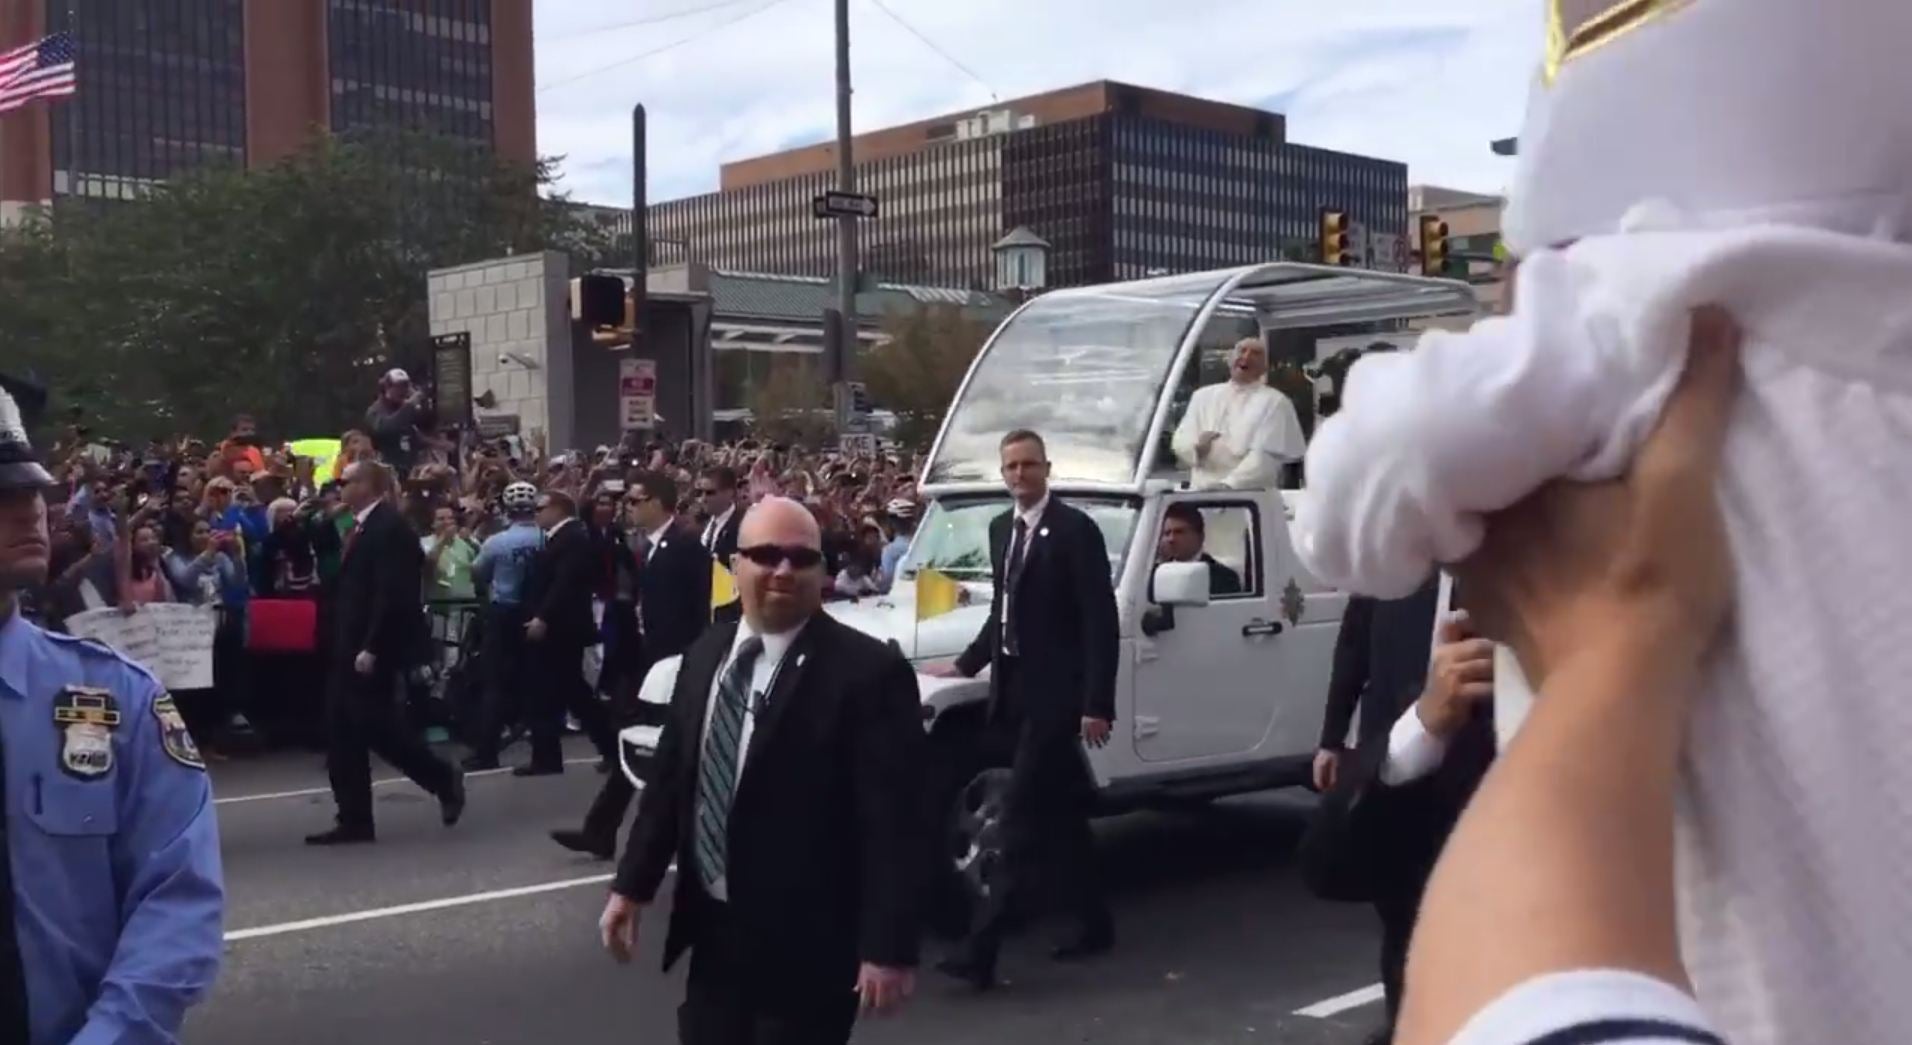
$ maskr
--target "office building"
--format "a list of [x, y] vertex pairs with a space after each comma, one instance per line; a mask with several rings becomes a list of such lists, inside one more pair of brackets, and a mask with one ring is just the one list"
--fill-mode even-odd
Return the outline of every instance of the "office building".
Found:
[[[1345, 210], [1372, 235], [1405, 244], [1407, 220], [1404, 164], [1289, 143], [1281, 114], [1105, 81], [861, 135], [854, 144], [858, 190], [879, 199], [879, 217], [860, 222], [863, 266], [887, 280], [942, 286], [989, 286], [993, 279], [992, 245], [1010, 230], [1026, 226], [1050, 243], [1049, 284], [1077, 285], [1313, 255], [1318, 211], [1325, 206]], [[655, 205], [649, 214], [653, 238], [682, 243], [695, 261], [739, 270], [825, 276], [836, 271], [834, 224], [813, 218], [812, 198], [835, 186], [835, 144], [822, 144], [726, 164], [716, 192]]]
[[494, 149], [499, 156], [526, 163], [535, 161], [531, 0], [84, 0], [9, 0], [0, 6], [0, 51], [52, 33], [70, 32], [77, 45], [78, 91], [53, 105], [37, 103], [0, 121], [0, 207], [17, 208], [63, 196], [129, 198], [176, 173], [211, 162], [262, 166], [296, 153], [318, 128], [344, 133], [372, 129], [424, 130]]

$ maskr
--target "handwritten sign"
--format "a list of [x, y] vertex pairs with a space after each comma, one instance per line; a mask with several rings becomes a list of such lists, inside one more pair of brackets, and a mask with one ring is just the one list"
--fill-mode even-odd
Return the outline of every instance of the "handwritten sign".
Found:
[[128, 617], [115, 609], [90, 610], [67, 618], [67, 628], [73, 635], [100, 641], [151, 671], [167, 689], [180, 691], [210, 688], [213, 684], [212, 651], [218, 616], [213, 608], [164, 603], [145, 605]]

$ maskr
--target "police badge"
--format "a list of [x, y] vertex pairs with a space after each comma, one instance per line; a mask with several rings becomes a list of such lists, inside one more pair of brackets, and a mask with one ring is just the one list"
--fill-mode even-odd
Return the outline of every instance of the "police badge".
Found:
[[191, 768], [205, 770], [205, 763], [171, 695], [162, 695], [152, 702], [152, 711], [160, 726], [162, 745], [167, 755], [180, 764]]
[[61, 766], [66, 773], [81, 779], [99, 779], [111, 771], [114, 763], [113, 734], [121, 720], [114, 696], [107, 690], [80, 686], [66, 686], [54, 702], [54, 721], [62, 730]]

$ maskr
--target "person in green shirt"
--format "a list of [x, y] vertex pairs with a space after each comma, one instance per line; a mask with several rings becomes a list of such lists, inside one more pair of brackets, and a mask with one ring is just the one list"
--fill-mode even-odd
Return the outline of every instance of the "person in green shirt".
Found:
[[450, 506], [441, 506], [434, 511], [432, 535], [421, 539], [425, 560], [426, 598], [433, 602], [474, 600], [476, 595], [471, 568], [478, 554], [477, 545], [462, 533], [457, 510]]

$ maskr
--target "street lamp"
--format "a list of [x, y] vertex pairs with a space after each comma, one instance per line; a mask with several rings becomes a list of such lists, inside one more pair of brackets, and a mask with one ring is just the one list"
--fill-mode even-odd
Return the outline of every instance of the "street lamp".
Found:
[[1026, 295], [1046, 288], [1046, 261], [1051, 244], [1026, 226], [1019, 226], [996, 242], [991, 248], [996, 258], [996, 285], [999, 292], [1019, 292]]

